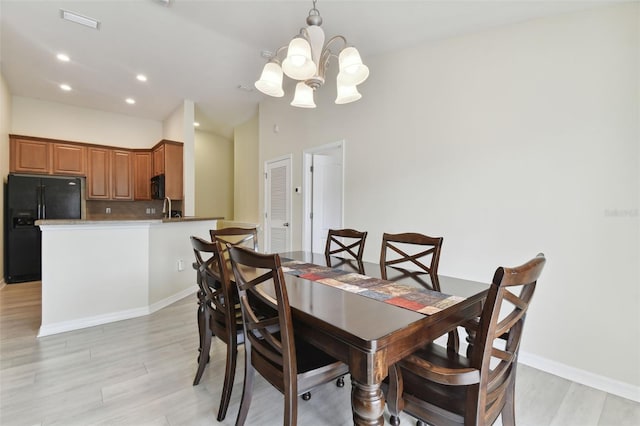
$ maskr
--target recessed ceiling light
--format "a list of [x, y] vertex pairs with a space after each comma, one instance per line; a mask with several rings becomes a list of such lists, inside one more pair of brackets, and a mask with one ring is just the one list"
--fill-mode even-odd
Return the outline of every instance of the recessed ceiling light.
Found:
[[70, 85], [66, 84], [60, 84], [59, 86], [61, 90], [66, 91], [71, 91], [72, 89]]
[[199, 122], [195, 122], [193, 123], [194, 127], [199, 127], [200, 125], [200, 123]]
[[66, 20], [86, 26], [95, 29], [99, 29], [100, 22], [98, 20], [69, 11], [68, 10], [60, 9], [61, 18]]
[[142, 82], [146, 82], [147, 80], [147, 79], [146, 75], [142, 74], [139, 74], [136, 76], [137, 80], [138, 80]]
[[57, 59], [63, 62], [68, 62], [70, 61], [70, 57], [67, 55], [63, 53], [59, 53], [58, 55], [57, 53]]
[[127, 103], [132, 105], [136, 103], [136, 101], [132, 98], [128, 98], [124, 101]]

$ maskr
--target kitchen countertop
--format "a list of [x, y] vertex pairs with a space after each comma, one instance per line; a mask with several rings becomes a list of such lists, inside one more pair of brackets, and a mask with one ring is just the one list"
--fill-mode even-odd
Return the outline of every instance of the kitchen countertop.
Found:
[[76, 225], [91, 224], [101, 224], [138, 223], [175, 223], [197, 221], [220, 220], [225, 218], [221, 217], [210, 217], [188, 216], [187, 217], [171, 218], [145, 219], [93, 219], [89, 220], [81, 219], [45, 219], [36, 221], [35, 225], [71, 225], [78, 224]]

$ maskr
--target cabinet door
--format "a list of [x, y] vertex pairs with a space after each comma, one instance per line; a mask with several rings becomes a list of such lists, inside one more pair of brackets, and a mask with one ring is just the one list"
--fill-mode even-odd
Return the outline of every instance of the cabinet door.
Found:
[[105, 148], [89, 147], [87, 151], [88, 164], [87, 183], [87, 199], [110, 199], [111, 165], [111, 150]]
[[53, 153], [52, 174], [72, 175], [85, 176], [86, 174], [86, 147], [78, 145], [55, 143], [53, 143]]
[[181, 145], [167, 143], [165, 146], [165, 193], [170, 199], [183, 200], [183, 146]]
[[165, 173], [165, 145], [161, 145], [153, 150], [153, 176], [156, 176]]
[[15, 138], [10, 138], [10, 172], [48, 174], [51, 172], [50, 161], [50, 144], [45, 141]]
[[133, 154], [131, 151], [117, 150], [112, 150], [112, 179], [111, 198], [121, 200], [133, 200]]
[[152, 152], [134, 152], [134, 200], [151, 200], [150, 180], [152, 176]]

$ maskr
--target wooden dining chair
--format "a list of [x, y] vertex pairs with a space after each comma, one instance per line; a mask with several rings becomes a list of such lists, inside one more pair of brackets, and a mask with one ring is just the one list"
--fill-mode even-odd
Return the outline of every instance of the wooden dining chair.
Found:
[[[409, 275], [417, 275], [412, 273], [414, 271], [421, 273], [426, 273], [430, 275], [432, 279], [433, 290], [440, 291], [439, 284], [437, 280], [437, 274], [441, 250], [443, 241], [443, 237], [432, 237], [418, 233], [402, 233], [396, 234], [384, 233], [382, 239], [382, 243], [380, 255], [380, 262], [382, 278], [391, 280], [400, 278]], [[388, 270], [389, 266], [399, 273], [393, 277], [388, 277]]]
[[[329, 229], [327, 236], [325, 248], [325, 257], [327, 266], [338, 266], [332, 261], [339, 257], [346, 261], [351, 258], [357, 262], [359, 273], [364, 273], [363, 258], [362, 260], [367, 232], [362, 232], [352, 229]], [[345, 262], [339, 262], [339, 265]]]
[[446, 425], [460, 424], [469, 425], [491, 425], [500, 416], [504, 426], [515, 426], [515, 413], [514, 400], [517, 360], [526, 314], [546, 260], [542, 253], [526, 263], [514, 268], [499, 267], [496, 271], [482, 310], [470, 357], [452, 353], [433, 343], [397, 363], [389, 372], [388, 406], [392, 416], [390, 420], [393, 425], [399, 425], [398, 414], [402, 410], [419, 419], [417, 424]]
[[[288, 299], [280, 258], [278, 254], [262, 254], [237, 246], [229, 246], [229, 254], [239, 296], [245, 332], [245, 376], [241, 404], [236, 423], [237, 426], [244, 425], [252, 398], [254, 375], [256, 370], [268, 381], [284, 395], [284, 425], [297, 425], [297, 396], [308, 392], [311, 388], [333, 380], [347, 373], [348, 367], [327, 354], [294, 335], [292, 315]], [[271, 315], [266, 315], [264, 310], [255, 312], [256, 301], [271, 307]], [[275, 295], [275, 299], [264, 292], [263, 285], [272, 285]]]
[[[440, 291], [440, 286], [438, 278], [438, 268], [443, 241], [443, 237], [432, 237], [418, 233], [401, 233], [397, 234], [383, 233], [380, 259], [381, 277], [386, 280], [395, 281], [409, 278], [420, 283], [430, 290]], [[459, 345], [459, 335], [457, 330], [452, 330], [448, 335], [447, 347], [453, 352], [457, 352]], [[389, 275], [390, 270], [394, 275]]]
[[243, 246], [251, 248], [256, 251], [258, 250], [257, 227], [250, 228], [234, 227], [227, 227], [222, 229], [210, 230], [210, 236], [212, 241], [220, 240], [224, 244], [228, 243], [235, 246]]
[[220, 404], [218, 411], [217, 420], [221, 421], [225, 418], [231, 395], [235, 376], [237, 353], [237, 345], [244, 343], [244, 335], [240, 307], [236, 302], [237, 298], [235, 289], [231, 287], [229, 281], [224, 279], [223, 273], [229, 275], [228, 268], [220, 264], [221, 252], [216, 244], [191, 235], [191, 241], [196, 260], [198, 275], [197, 281], [199, 290], [198, 322], [200, 334], [200, 351], [198, 359], [198, 366], [193, 385], [198, 385], [209, 359], [212, 337], [215, 336], [226, 344], [227, 351], [225, 366], [225, 373]]

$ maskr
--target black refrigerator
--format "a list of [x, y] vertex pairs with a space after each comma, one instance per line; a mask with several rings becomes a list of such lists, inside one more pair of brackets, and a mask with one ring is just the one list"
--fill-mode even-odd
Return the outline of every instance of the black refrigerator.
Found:
[[9, 174], [5, 191], [5, 282], [12, 283], [41, 280], [41, 232], [35, 221], [41, 219], [81, 219], [81, 179], [71, 177], [57, 177]]

